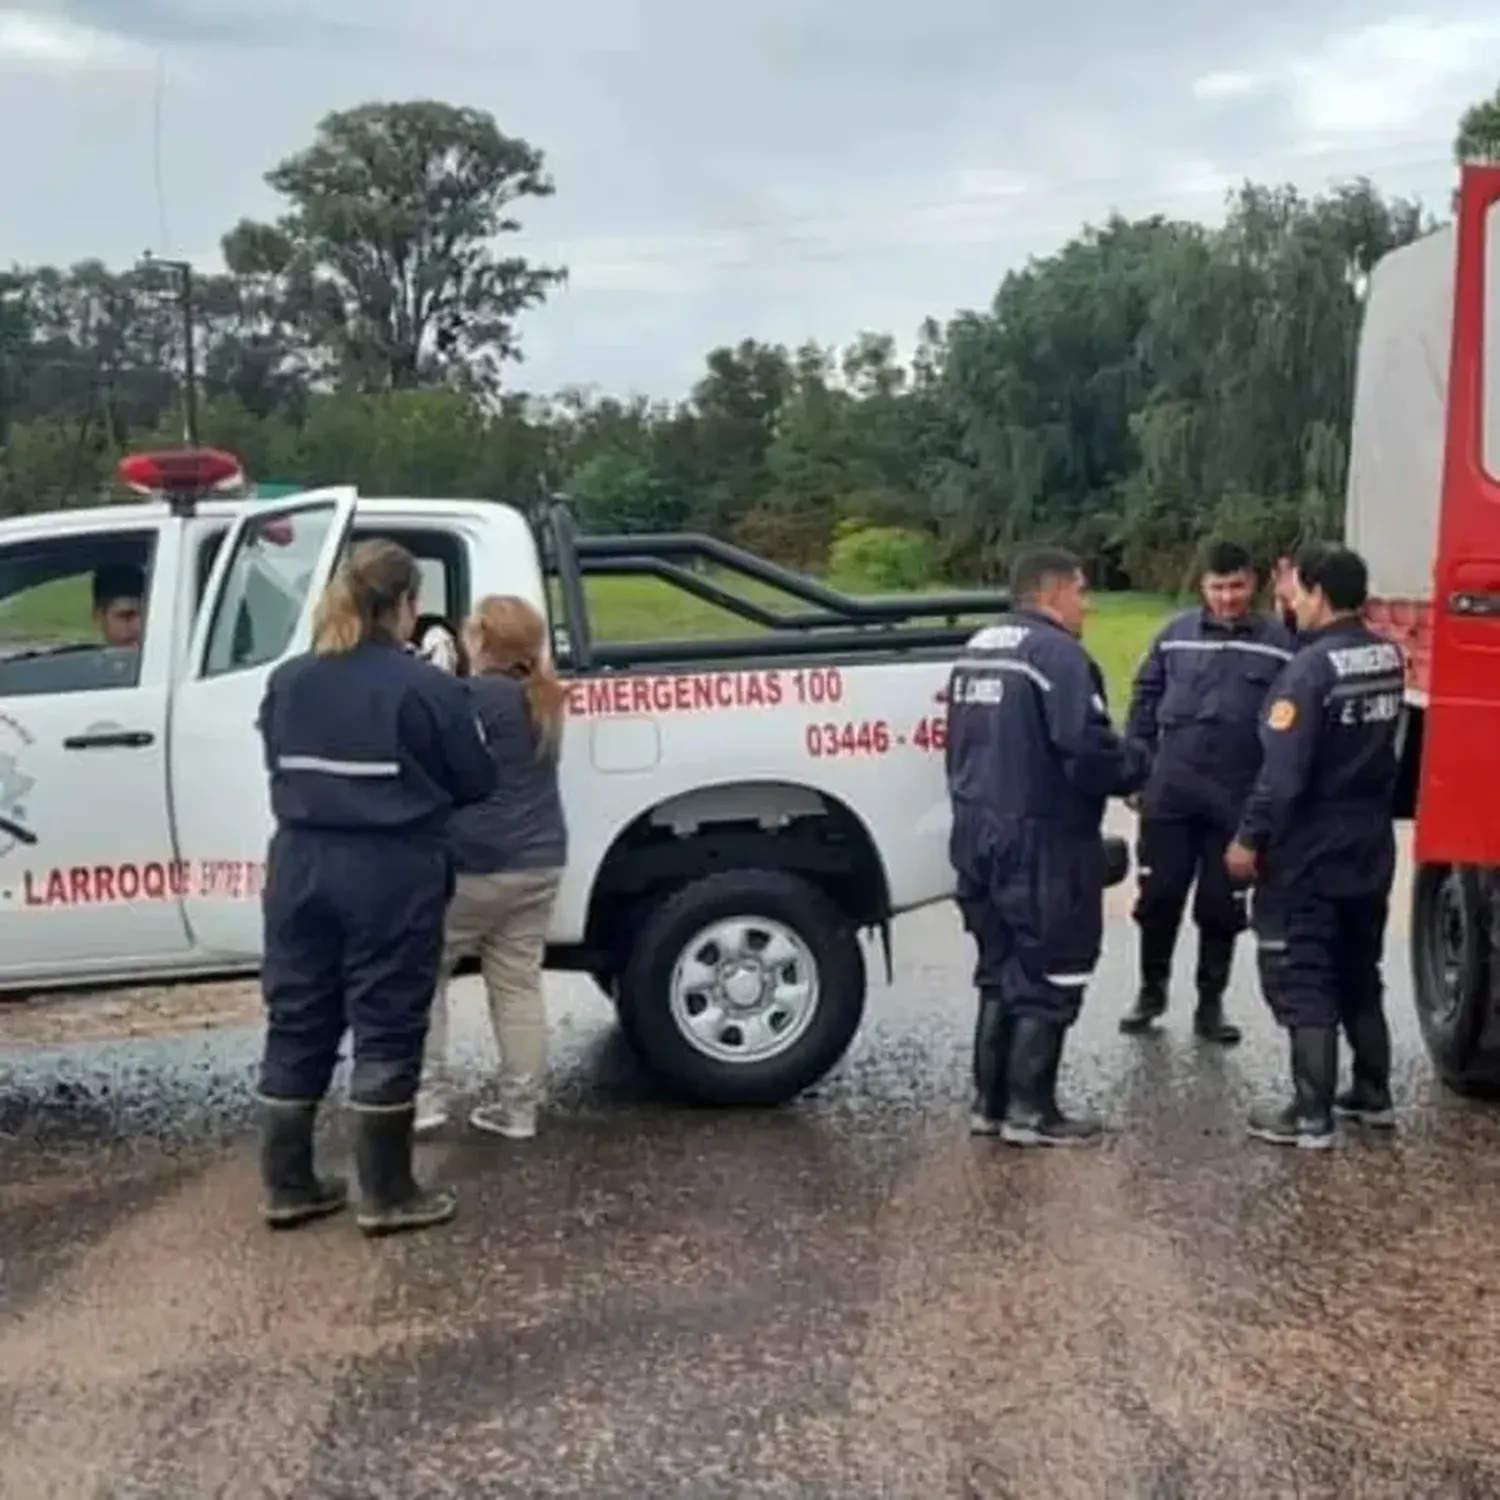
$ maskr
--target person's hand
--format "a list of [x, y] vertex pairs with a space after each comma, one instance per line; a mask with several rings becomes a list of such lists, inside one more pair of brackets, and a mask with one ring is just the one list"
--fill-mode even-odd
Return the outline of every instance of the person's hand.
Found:
[[460, 658], [456, 636], [442, 623], [434, 622], [425, 629], [417, 640], [411, 643], [409, 648], [419, 656], [453, 676], [458, 674]]
[[1236, 841], [1228, 845], [1224, 858], [1225, 867], [1231, 878], [1243, 882], [1248, 882], [1254, 879], [1257, 867], [1257, 857], [1255, 851]]
[[1127, 809], [1138, 816], [1140, 815], [1142, 804], [1142, 798], [1140, 793], [1134, 793], [1127, 796], [1123, 799], [1125, 805]]

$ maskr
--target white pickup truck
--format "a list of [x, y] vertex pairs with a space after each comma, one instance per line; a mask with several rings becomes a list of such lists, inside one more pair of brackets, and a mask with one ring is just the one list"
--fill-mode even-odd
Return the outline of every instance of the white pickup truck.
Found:
[[[572, 849], [550, 936], [549, 965], [590, 972], [616, 1001], [624, 1031], [649, 1068], [677, 1092], [706, 1103], [777, 1103], [798, 1094], [838, 1063], [860, 1024], [867, 986], [860, 932], [879, 929], [888, 951], [891, 916], [952, 895], [942, 754], [945, 678], [972, 616], [1004, 608], [1000, 594], [857, 601], [705, 537], [577, 537], [563, 507], [537, 515], [483, 500], [368, 499], [335, 487], [272, 502], [213, 493], [210, 460], [177, 453], [132, 461], [145, 501], [0, 521], [0, 994], [160, 983], [254, 973], [262, 946], [258, 893], [271, 819], [255, 717], [269, 671], [308, 644], [312, 606], [351, 536], [391, 536], [421, 560], [425, 609], [459, 620], [482, 593], [514, 593], [549, 611], [572, 701], [562, 774]], [[652, 574], [756, 623], [762, 633], [714, 641], [593, 643], [582, 579], [591, 574]], [[147, 582], [139, 647], [103, 645], [93, 618], [92, 578], [112, 565], [139, 568]], [[723, 587], [725, 570], [777, 585], [810, 607], [781, 614]]]

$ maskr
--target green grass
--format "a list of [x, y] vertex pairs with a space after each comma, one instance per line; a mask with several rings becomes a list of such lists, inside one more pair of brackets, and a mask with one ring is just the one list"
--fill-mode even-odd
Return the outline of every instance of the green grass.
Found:
[[[754, 636], [759, 627], [687, 595], [664, 581], [648, 578], [598, 578], [586, 580], [585, 590], [596, 641], [689, 640], [706, 636]], [[1134, 672], [1152, 637], [1172, 607], [1171, 600], [1148, 594], [1118, 593], [1095, 595], [1095, 610], [1086, 633], [1085, 642], [1105, 673], [1111, 710], [1118, 716], [1124, 713]], [[804, 606], [773, 589], [737, 580], [727, 585], [751, 599], [777, 609], [800, 609]]]
[[[585, 587], [595, 639], [602, 641], [691, 640], [708, 636], [754, 636], [760, 627], [690, 596], [663, 581], [649, 578], [587, 578]], [[1118, 716], [1127, 704], [1132, 675], [1152, 636], [1172, 606], [1171, 601], [1151, 594], [1097, 594], [1095, 612], [1086, 631], [1086, 643], [1105, 673], [1111, 707]], [[80, 577], [56, 582], [0, 600], [0, 642], [24, 640], [76, 641], [93, 639], [87, 578]], [[725, 586], [777, 610], [801, 610], [806, 606], [774, 589], [737, 578]]]
[[83, 575], [53, 582], [20, 592], [0, 601], [0, 642], [39, 641], [72, 642], [93, 639], [95, 632], [91, 616], [91, 599], [89, 579]]
[[1086, 627], [1085, 644], [1104, 672], [1110, 709], [1117, 720], [1123, 721], [1135, 672], [1156, 632], [1177, 605], [1169, 598], [1145, 593], [1112, 593], [1094, 595], [1095, 610]]

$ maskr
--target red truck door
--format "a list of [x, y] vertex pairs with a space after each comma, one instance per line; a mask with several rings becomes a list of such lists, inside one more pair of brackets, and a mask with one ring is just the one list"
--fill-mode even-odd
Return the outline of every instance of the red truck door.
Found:
[[1442, 500], [1434, 583], [1431, 676], [1422, 748], [1415, 854], [1425, 864], [1500, 865], [1500, 167], [1466, 167], [1462, 176], [1457, 234], [1455, 297]]

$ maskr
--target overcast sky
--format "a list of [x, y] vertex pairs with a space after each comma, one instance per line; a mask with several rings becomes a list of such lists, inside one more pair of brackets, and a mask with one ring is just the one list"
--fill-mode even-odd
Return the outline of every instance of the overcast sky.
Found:
[[1418, 0], [1388, 13], [1374, 0], [751, 0], [259, 0], [0, 0], [0, 140], [6, 142], [0, 261], [131, 260], [146, 247], [218, 265], [217, 238], [241, 216], [275, 212], [261, 173], [305, 142], [323, 112], [370, 99], [428, 97], [483, 107], [547, 152], [559, 193], [527, 214], [524, 251], [571, 266], [572, 286], [523, 323], [523, 385], [542, 390], [573, 382], [677, 396], [693, 381], [708, 346], [741, 338], [845, 340], [865, 327], [911, 335], [924, 316], [987, 303], [1002, 272], [1114, 209], [1216, 216], [1226, 185], [1245, 177], [1294, 181], [1310, 190], [1358, 172], [1441, 205], [1452, 185], [1448, 154], [1458, 112], [1500, 82], [1500, 0]]

